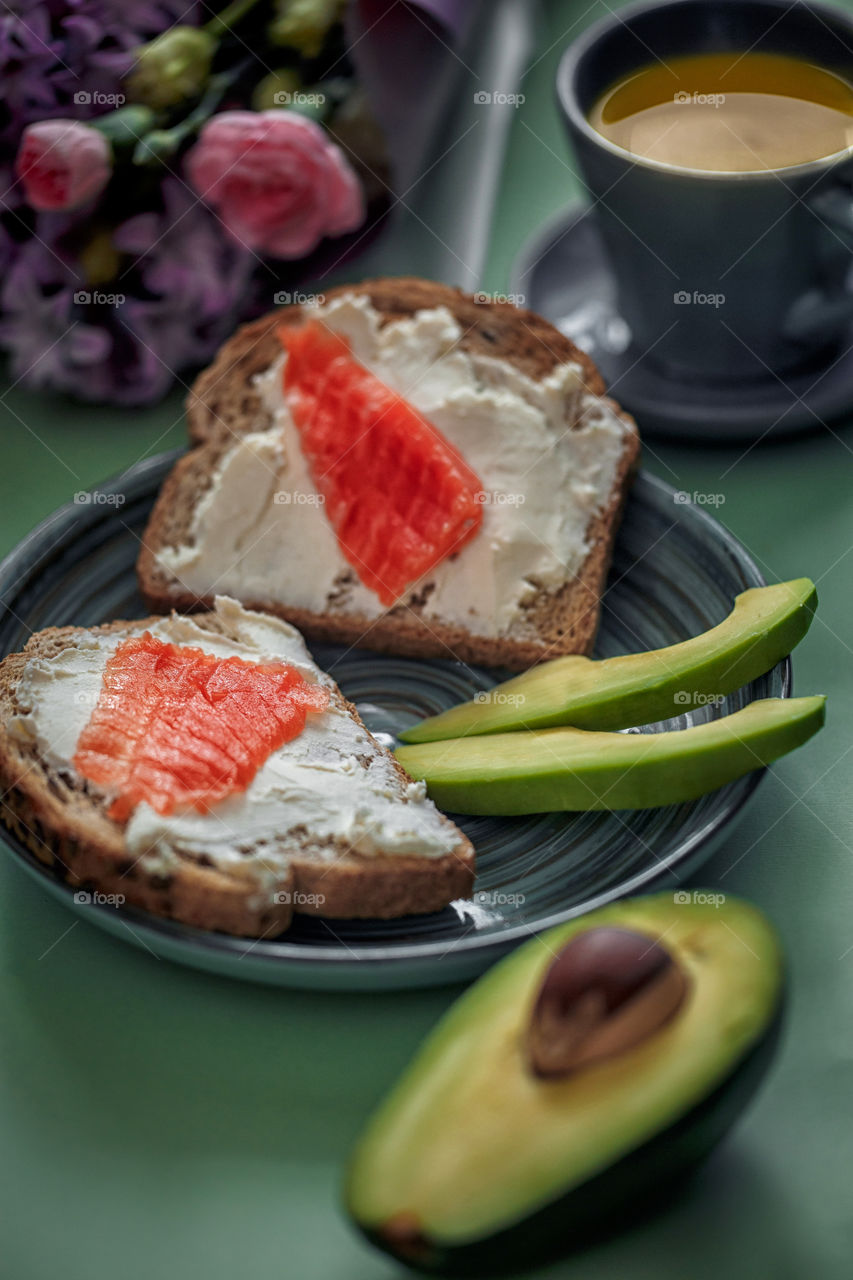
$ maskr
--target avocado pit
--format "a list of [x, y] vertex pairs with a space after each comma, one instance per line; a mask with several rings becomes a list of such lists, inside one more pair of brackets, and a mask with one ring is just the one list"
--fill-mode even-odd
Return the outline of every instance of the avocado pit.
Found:
[[430, 1254], [430, 1243], [423, 1233], [418, 1215], [408, 1211], [400, 1211], [387, 1220], [378, 1231], [384, 1245], [400, 1258], [416, 1263], [425, 1259]]
[[528, 1066], [537, 1077], [556, 1080], [578, 1069], [616, 1056], [633, 1048], [669, 1022], [684, 1001], [689, 985], [683, 970], [659, 940], [633, 930], [603, 926], [578, 934], [560, 951], [548, 969], [535, 1002], [527, 1030], [526, 1047]]

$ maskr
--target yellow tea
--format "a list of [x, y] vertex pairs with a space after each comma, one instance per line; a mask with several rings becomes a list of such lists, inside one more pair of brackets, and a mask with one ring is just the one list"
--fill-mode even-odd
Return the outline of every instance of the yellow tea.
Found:
[[781, 54], [732, 51], [681, 56], [646, 65], [616, 83], [596, 101], [588, 120], [602, 136], [637, 156], [680, 167], [712, 171], [758, 171], [790, 166], [829, 156], [853, 146], [853, 87], [835, 73], [797, 57]]

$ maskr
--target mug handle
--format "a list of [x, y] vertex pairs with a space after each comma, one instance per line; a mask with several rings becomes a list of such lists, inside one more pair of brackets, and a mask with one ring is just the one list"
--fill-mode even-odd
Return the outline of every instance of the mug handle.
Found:
[[[784, 327], [785, 335], [791, 340], [813, 343], [830, 333], [836, 333], [853, 318], [853, 291], [846, 288], [843, 280], [834, 290], [812, 289], [795, 303], [788, 314]], [[853, 255], [853, 190], [840, 182], [805, 201], [819, 218], [847, 244]]]

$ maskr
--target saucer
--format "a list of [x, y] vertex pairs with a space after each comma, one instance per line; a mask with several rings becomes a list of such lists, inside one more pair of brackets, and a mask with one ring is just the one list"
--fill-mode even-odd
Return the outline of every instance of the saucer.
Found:
[[754, 441], [822, 428], [827, 421], [853, 410], [853, 326], [841, 344], [842, 354], [809, 371], [786, 375], [784, 380], [768, 372], [767, 377], [748, 383], [690, 383], [650, 365], [633, 345], [628, 325], [617, 311], [615, 282], [609, 266], [593, 211], [576, 202], [562, 210], [526, 241], [513, 263], [510, 292], [524, 296], [526, 306], [546, 317], [594, 360], [614, 397], [636, 418], [641, 429], [648, 434], [671, 439], [721, 442]]

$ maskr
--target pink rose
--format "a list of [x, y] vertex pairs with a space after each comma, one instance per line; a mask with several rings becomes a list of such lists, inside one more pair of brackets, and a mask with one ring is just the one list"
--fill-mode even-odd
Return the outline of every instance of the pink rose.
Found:
[[228, 231], [246, 247], [281, 258], [299, 258], [311, 251], [323, 236], [337, 236], [358, 227], [366, 216], [360, 182], [342, 152], [319, 125], [293, 111], [273, 110], [263, 112], [225, 111], [208, 121], [186, 159], [188, 177], [198, 194], [215, 209]]
[[23, 134], [16, 161], [16, 172], [23, 185], [27, 201], [35, 209], [44, 211], [71, 210], [99, 196], [111, 176], [112, 156], [110, 144], [98, 130], [81, 122], [59, 119], [42, 121], [28, 125]]

